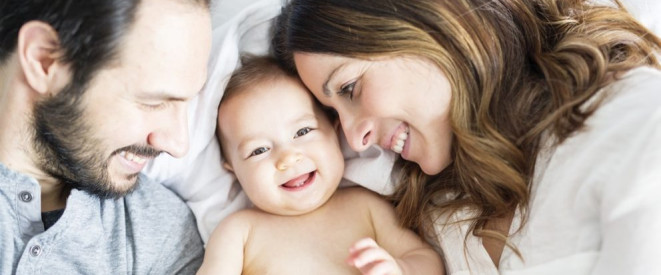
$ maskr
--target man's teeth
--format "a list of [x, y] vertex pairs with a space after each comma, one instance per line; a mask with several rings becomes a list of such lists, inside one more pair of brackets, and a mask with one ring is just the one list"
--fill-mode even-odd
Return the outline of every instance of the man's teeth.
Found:
[[120, 157], [121, 156], [130, 161], [140, 164], [142, 164], [146, 162], [146, 159], [140, 157], [134, 154], [129, 152], [124, 151], [120, 153]]
[[408, 137], [408, 132], [402, 132], [397, 136], [395, 141], [391, 148], [391, 150], [399, 154], [400, 153], [403, 151], [403, 148], [406, 141]]

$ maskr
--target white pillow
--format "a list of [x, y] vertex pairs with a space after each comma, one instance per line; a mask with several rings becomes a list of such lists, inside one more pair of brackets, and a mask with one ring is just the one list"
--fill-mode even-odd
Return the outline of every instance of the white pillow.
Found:
[[[219, 147], [214, 134], [216, 125], [217, 109], [224, 88], [232, 71], [238, 66], [240, 53], [266, 54], [269, 46], [269, 29], [273, 18], [279, 14], [281, 7], [287, 0], [262, 0], [258, 1], [234, 0], [214, 0], [212, 4], [213, 40], [212, 55], [208, 64], [209, 78], [205, 88], [191, 103], [189, 113], [190, 150], [186, 157], [178, 160], [165, 154], [160, 156], [145, 169], [145, 173], [174, 191], [185, 200], [196, 216], [198, 228], [205, 243], [213, 230], [221, 219], [238, 210], [249, 206], [250, 202], [240, 188], [232, 174], [222, 168]], [[342, 144], [346, 159], [345, 182], [342, 186], [358, 183], [372, 190], [382, 194], [392, 193], [394, 186], [390, 177], [392, 166], [396, 157], [394, 153], [375, 147], [359, 154], [352, 152], [344, 139]], [[651, 0], [624, 0], [624, 4], [640, 21], [658, 35], [661, 35], [661, 1]]]

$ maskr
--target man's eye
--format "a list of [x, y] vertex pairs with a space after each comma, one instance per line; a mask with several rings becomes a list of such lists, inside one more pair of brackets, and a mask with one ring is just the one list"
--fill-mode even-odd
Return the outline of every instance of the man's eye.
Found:
[[300, 129], [296, 132], [295, 138], [298, 137], [303, 136], [307, 134], [313, 130], [313, 129], [309, 127], [305, 127]]
[[165, 107], [165, 103], [160, 103], [158, 104], [142, 104], [142, 105], [145, 109], [152, 110], [159, 110], [164, 108]]
[[356, 81], [355, 81], [341, 87], [339, 91], [336, 93], [340, 96], [348, 96], [349, 100], [352, 100], [354, 95], [354, 90], [356, 83]]
[[270, 150], [269, 149], [269, 148], [264, 147], [260, 147], [251, 152], [252, 153], [248, 156], [251, 157], [255, 156], [260, 155]]

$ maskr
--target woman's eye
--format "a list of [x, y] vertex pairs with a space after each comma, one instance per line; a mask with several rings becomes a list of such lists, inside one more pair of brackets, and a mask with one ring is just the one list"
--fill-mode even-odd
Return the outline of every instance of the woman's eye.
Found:
[[348, 96], [350, 101], [351, 99], [352, 101], [354, 94], [354, 90], [356, 83], [356, 81], [355, 81], [341, 87], [337, 94], [340, 96]]
[[299, 129], [296, 133], [295, 138], [298, 137], [303, 136], [307, 134], [312, 131], [312, 128], [308, 127], [306, 127]]
[[251, 157], [255, 156], [260, 155], [270, 150], [269, 149], [269, 148], [264, 147], [260, 147], [251, 152], [252, 153], [248, 156]]

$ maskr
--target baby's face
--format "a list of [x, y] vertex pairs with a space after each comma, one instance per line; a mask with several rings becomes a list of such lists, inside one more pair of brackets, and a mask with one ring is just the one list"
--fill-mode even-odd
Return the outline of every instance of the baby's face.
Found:
[[319, 108], [315, 107], [312, 95], [307, 92], [301, 83], [292, 78], [279, 78], [275, 81], [262, 83], [243, 91], [239, 91], [236, 95], [223, 103], [220, 108], [218, 121], [228, 163], [248, 196], [257, 207], [267, 212], [282, 215], [300, 215], [314, 210], [327, 201], [336, 189], [343, 175], [344, 163], [337, 135], [332, 125]]

